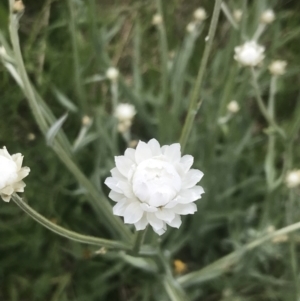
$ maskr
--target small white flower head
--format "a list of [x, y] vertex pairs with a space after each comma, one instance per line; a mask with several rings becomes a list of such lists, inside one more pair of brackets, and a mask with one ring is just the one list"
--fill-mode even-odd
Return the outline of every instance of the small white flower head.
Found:
[[0, 149], [0, 197], [6, 202], [10, 202], [11, 196], [14, 192], [24, 192], [25, 183], [21, 180], [29, 174], [30, 170], [28, 167], [22, 167], [23, 156], [19, 153], [12, 155], [10, 155], [5, 147], [2, 148], [4, 149]]
[[227, 106], [227, 110], [231, 113], [233, 114], [237, 113], [240, 109], [238, 102], [234, 100], [233, 100], [229, 102]]
[[159, 14], [155, 14], [154, 16], [153, 14], [152, 23], [153, 25], [158, 26], [162, 24], [163, 23], [163, 19], [161, 15]]
[[114, 81], [116, 81], [117, 80], [119, 76], [119, 72], [118, 69], [114, 68], [115, 67], [111, 67], [109, 68], [108, 68], [106, 72], [106, 76], [109, 80]]
[[83, 116], [81, 121], [83, 126], [87, 126], [91, 125], [92, 121], [92, 119], [87, 115], [85, 115]]
[[289, 171], [286, 176], [285, 181], [288, 188], [294, 188], [300, 185], [300, 170], [291, 170], [293, 171]]
[[190, 22], [186, 27], [187, 32], [190, 33], [194, 32], [196, 30], [197, 26], [198, 25], [194, 22]]
[[239, 23], [240, 22], [242, 18], [243, 12], [241, 9], [236, 9], [235, 11], [234, 9], [233, 16], [235, 20], [235, 21]]
[[254, 41], [249, 41], [239, 46], [234, 48], [235, 54], [234, 59], [240, 63], [245, 66], [257, 66], [264, 58], [264, 54], [263, 54], [265, 49], [264, 47], [259, 45]]
[[275, 19], [275, 14], [273, 10], [272, 9], [268, 9], [261, 14], [261, 18], [260, 19], [261, 23], [265, 24], [269, 24], [273, 22]]
[[136, 230], [144, 230], [149, 223], [155, 232], [161, 235], [166, 231], [167, 225], [172, 227], [179, 228], [181, 224], [181, 219], [180, 215], [192, 214], [196, 212], [197, 208], [194, 202], [200, 198], [204, 191], [201, 186], [195, 185], [201, 180], [203, 173], [199, 170], [195, 169], [191, 169], [193, 162], [193, 157], [189, 155], [181, 157], [180, 144], [177, 143], [170, 145], [161, 146], [155, 138], [146, 143], [140, 140], [135, 150], [131, 148], [126, 149], [124, 156], [119, 156], [115, 157], [116, 167], [111, 170], [111, 177], [106, 178], [105, 183], [111, 190], [109, 197], [117, 203], [113, 208], [113, 213], [118, 216], [123, 216], [125, 223], [135, 225]]
[[193, 15], [195, 20], [199, 22], [200, 22], [204, 21], [207, 17], [207, 16], [206, 12], [204, 8], [201, 7], [195, 10]]
[[287, 62], [285, 61], [279, 60], [275, 60], [277, 61], [273, 61], [268, 67], [271, 74], [274, 75], [279, 76], [277, 75], [282, 75], [284, 74], [286, 70]]
[[130, 128], [132, 124], [132, 120], [136, 114], [136, 111], [134, 106], [130, 104], [124, 103], [122, 103], [117, 106], [115, 110], [114, 115], [118, 120], [118, 131], [121, 133], [125, 133]]

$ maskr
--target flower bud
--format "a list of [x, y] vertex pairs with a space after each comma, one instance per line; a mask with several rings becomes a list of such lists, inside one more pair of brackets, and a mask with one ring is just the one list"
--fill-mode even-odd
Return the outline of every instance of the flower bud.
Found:
[[265, 24], [269, 24], [273, 22], [275, 19], [275, 15], [273, 10], [269, 9], [265, 11], [262, 14], [260, 19], [261, 23]]
[[291, 170], [293, 171], [289, 171], [286, 176], [285, 181], [288, 188], [294, 188], [300, 185], [300, 170]]
[[182, 274], [187, 271], [187, 265], [182, 261], [178, 259], [174, 260], [174, 268], [175, 274], [179, 275]]
[[241, 21], [243, 13], [243, 11], [239, 9], [236, 9], [235, 11], [234, 9], [233, 16], [235, 20], [235, 21], [239, 23]]
[[82, 117], [82, 125], [85, 126], [89, 126], [91, 124], [92, 120], [89, 116], [86, 115]]
[[25, 183], [21, 180], [29, 174], [30, 170], [28, 167], [22, 167], [23, 156], [19, 153], [15, 154], [11, 156], [5, 147], [2, 148], [4, 149], [0, 149], [0, 196], [5, 202], [9, 202], [13, 193], [18, 192], [24, 192]]
[[234, 100], [232, 100], [232, 102], [231, 100], [227, 106], [227, 110], [231, 113], [233, 114], [237, 113], [240, 109], [238, 102]]
[[158, 26], [162, 24], [163, 23], [163, 19], [161, 15], [159, 14], [155, 14], [152, 19], [152, 23], [153, 25]]
[[249, 41], [240, 46], [234, 48], [235, 54], [234, 59], [240, 63], [245, 66], [256, 66], [264, 59], [264, 55], [263, 54], [265, 49], [264, 47], [259, 45], [254, 41]]
[[12, 8], [13, 12], [13, 13], [17, 14], [18, 13], [22, 13], [24, 11], [25, 7], [22, 1], [20, 0], [16, 0], [14, 3]]
[[279, 60], [275, 60], [277, 61], [273, 61], [269, 66], [269, 70], [272, 75], [282, 75], [284, 74], [286, 70], [287, 62], [285, 61]]
[[117, 80], [119, 76], [119, 72], [118, 69], [114, 68], [115, 67], [111, 67], [109, 68], [108, 68], [106, 72], [106, 76], [109, 80], [114, 81], [116, 81]]
[[199, 22], [200, 22], [204, 21], [207, 17], [207, 15], [205, 9], [200, 7], [201, 8], [199, 8], [195, 10], [193, 15], [195, 20]]
[[188, 24], [186, 28], [187, 32], [191, 33], [195, 31], [196, 30], [196, 26], [197, 26], [195, 22], [192, 22], [188, 23]]

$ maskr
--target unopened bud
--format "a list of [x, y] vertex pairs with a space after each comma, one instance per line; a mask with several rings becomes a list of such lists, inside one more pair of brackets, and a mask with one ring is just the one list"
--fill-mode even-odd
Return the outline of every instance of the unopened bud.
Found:
[[16, 0], [18, 1], [15, 1], [12, 8], [13, 12], [13, 13], [17, 14], [18, 13], [22, 13], [24, 11], [25, 7], [22, 1], [20, 0]]
[[199, 8], [195, 10], [193, 16], [194, 14], [194, 17], [196, 21], [200, 21], [200, 22], [205, 20], [207, 17], [207, 16], [206, 12], [204, 8]]
[[155, 14], [152, 19], [152, 24], [157, 26], [162, 24], [163, 20], [162, 16], [159, 14]]

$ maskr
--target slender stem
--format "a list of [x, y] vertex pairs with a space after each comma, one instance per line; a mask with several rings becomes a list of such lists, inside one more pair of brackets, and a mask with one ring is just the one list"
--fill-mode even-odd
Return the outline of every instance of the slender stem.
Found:
[[268, 111], [261, 97], [261, 95], [259, 87], [257, 80], [257, 75], [255, 70], [254, 67], [251, 67], [251, 72], [255, 94], [258, 106], [262, 114], [271, 126], [285, 139], [286, 137], [285, 132], [279, 127], [271, 116], [270, 116]]
[[20, 198], [17, 194], [13, 194], [12, 198], [15, 203], [26, 213], [36, 221], [46, 228], [59, 235], [67, 238], [71, 240], [83, 243], [88, 244], [117, 249], [125, 250], [129, 250], [131, 246], [121, 242], [115, 241], [79, 234], [75, 232], [66, 229], [53, 223], [37, 212], [33, 209]]
[[219, 276], [226, 272], [234, 263], [249, 251], [276, 237], [293, 232], [300, 229], [300, 222], [297, 222], [274, 232], [257, 239], [238, 250], [231, 253], [209, 265], [199, 270], [185, 275], [178, 278], [177, 280], [180, 284], [184, 286], [188, 286], [202, 282], [206, 280], [214, 278]]
[[260, 37], [264, 31], [266, 27], [266, 25], [262, 23], [260, 23], [252, 39], [253, 41], [257, 41]]
[[[128, 228], [123, 224], [121, 220], [117, 218], [112, 214], [112, 210], [110, 204], [105, 200], [101, 202], [100, 201], [103, 197], [90, 181], [87, 178], [73, 161], [68, 152], [60, 141], [55, 139], [53, 146], [53, 149], [61, 160], [71, 172], [81, 185], [87, 190], [91, 197], [90, 201], [93, 208], [103, 220], [104, 222], [113, 234], [119, 233], [125, 241], [129, 241], [132, 239], [132, 235]], [[42, 107], [43, 102], [38, 96], [28, 77], [25, 67], [20, 47], [18, 33], [18, 19], [12, 12], [12, 7], [15, 0], [10, 0], [10, 12], [11, 10], [9, 27], [11, 40], [14, 52], [16, 64], [18, 70], [24, 87], [23, 91], [28, 101], [34, 116], [41, 131], [45, 135], [49, 128], [46, 120], [44, 116], [44, 111], [42, 111], [43, 105]]]
[[276, 88], [277, 76], [272, 76], [270, 84], [269, 100], [268, 105], [268, 112], [270, 117], [274, 119], [275, 117], [275, 100]]
[[133, 248], [133, 254], [138, 254], [143, 243], [147, 229], [146, 227], [146, 229], [141, 231], [137, 231], [136, 234], [135, 240]]
[[163, 280], [163, 284], [166, 291], [171, 301], [187, 301], [189, 300], [187, 296], [183, 290], [180, 286], [174, 279], [175, 278], [168, 276], [170, 275], [166, 275]]
[[221, 8], [224, 14], [229, 22], [233, 27], [235, 30], [239, 30], [239, 26], [235, 20], [234, 19], [226, 3], [222, 1]]
[[184, 149], [186, 145], [192, 129], [193, 123], [199, 107], [202, 101], [198, 104], [199, 94], [201, 88], [205, 72], [209, 56], [210, 55], [213, 42], [219, 17], [221, 6], [222, 0], [216, 0], [213, 13], [208, 35], [208, 40], [205, 47], [198, 73], [194, 87], [191, 96], [189, 104], [189, 108], [187, 114], [184, 124], [180, 139], [181, 148]]

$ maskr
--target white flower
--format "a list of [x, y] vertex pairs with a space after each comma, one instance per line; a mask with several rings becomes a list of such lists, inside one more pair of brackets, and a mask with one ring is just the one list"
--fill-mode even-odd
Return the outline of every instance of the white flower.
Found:
[[205, 9], [200, 7], [201, 8], [196, 9], [194, 12], [194, 14], [193, 14], [196, 21], [200, 21], [200, 22], [205, 20], [207, 17], [207, 15]]
[[234, 9], [233, 16], [236, 21], [236, 22], [240, 22], [242, 18], [243, 12], [241, 9], [236, 9], [235, 11]]
[[267, 24], [268, 24], [272, 23], [275, 19], [275, 15], [273, 10], [269, 9], [265, 11], [262, 14], [260, 19], [262, 23]]
[[287, 187], [292, 188], [296, 187], [300, 185], [300, 170], [291, 170], [293, 171], [289, 171], [286, 176], [286, 179], [285, 179]]
[[115, 110], [114, 115], [118, 120], [118, 131], [122, 133], [125, 133], [130, 128], [132, 124], [132, 120], [136, 114], [136, 111], [134, 106], [130, 104], [124, 103], [122, 103], [117, 106]]
[[153, 14], [152, 23], [152, 24], [157, 26], [162, 24], [163, 20], [162, 16], [159, 14], [155, 14], [154, 16]]
[[286, 67], [288, 62], [280, 60], [276, 60], [271, 63], [268, 68], [269, 68], [270, 73], [273, 75], [283, 75], [285, 72]]
[[22, 167], [23, 156], [19, 153], [15, 154], [11, 156], [7, 150], [5, 146], [3, 149], [0, 149], [0, 197], [6, 202], [10, 202], [11, 196], [14, 192], [24, 192], [25, 183], [21, 180], [29, 174], [30, 170], [28, 167]]
[[196, 169], [190, 169], [193, 163], [193, 157], [189, 155], [181, 157], [180, 144], [176, 143], [171, 145], [166, 145], [161, 147], [156, 139], [152, 139], [147, 143], [139, 141], [136, 150], [129, 148], [126, 150], [124, 156], [119, 156], [115, 157], [116, 167], [111, 170], [112, 177], [107, 178], [105, 183], [111, 190], [109, 197], [117, 203], [113, 208], [114, 215], [123, 216], [125, 223], [135, 225], [136, 230], [143, 230], [149, 224], [152, 226], [155, 232], [161, 235], [166, 231], [166, 225], [177, 228], [181, 225], [181, 219], [180, 215], [192, 214], [198, 210], [194, 202], [199, 199], [204, 192], [203, 187], [195, 185], [201, 180], [203, 173]]
[[227, 106], [227, 110], [231, 113], [233, 113], [233, 114], [238, 112], [240, 108], [238, 102], [234, 100], [232, 100], [232, 102], [231, 100]]
[[119, 76], [119, 72], [118, 69], [114, 68], [115, 67], [111, 67], [109, 68], [108, 68], [106, 72], [106, 76], [109, 80], [114, 81], [116, 81], [117, 80]]
[[265, 49], [264, 47], [259, 45], [254, 41], [249, 41], [244, 44], [235, 48], [235, 54], [234, 59], [238, 61], [240, 63], [245, 66], [255, 66], [259, 64], [264, 58], [263, 54]]

